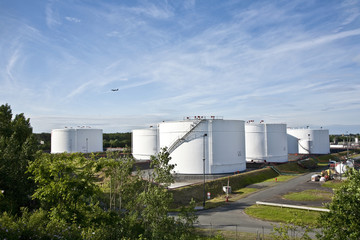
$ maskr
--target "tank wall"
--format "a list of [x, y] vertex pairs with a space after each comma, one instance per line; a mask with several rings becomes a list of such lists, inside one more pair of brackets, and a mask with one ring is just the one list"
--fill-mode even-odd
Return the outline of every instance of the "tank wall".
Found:
[[77, 152], [87, 153], [94, 152], [102, 152], [103, 150], [103, 134], [101, 129], [76, 129], [77, 133]]
[[[244, 121], [236, 121], [215, 119], [217, 120], [204, 120], [186, 137], [185, 141], [176, 148], [170, 155], [172, 159], [170, 163], [176, 163], [175, 172], [182, 174], [203, 174], [203, 169], [204, 149], [205, 151], [205, 173], [210, 174], [227, 173], [237, 171], [243, 171], [246, 169], [245, 154], [245, 144]], [[169, 147], [178, 139], [184, 136], [196, 123], [196, 121], [181, 121], [179, 122], [167, 122], [159, 124], [159, 147]]]
[[263, 124], [245, 124], [245, 129], [246, 151], [246, 159], [247, 161], [258, 160], [260, 161], [265, 160], [266, 153], [265, 134], [265, 125]]
[[296, 153], [305, 154], [309, 154], [309, 150], [311, 154], [327, 154], [330, 152], [329, 131], [325, 129], [318, 129], [320, 130], [312, 129], [287, 129], [288, 134], [294, 138], [300, 139], [298, 141], [298, 152]]
[[270, 162], [287, 162], [288, 160], [287, 138], [286, 129], [286, 124], [266, 124], [267, 142], [267, 161]]
[[[206, 132], [206, 122], [201, 122], [188, 138], [189, 140], [183, 143], [171, 153], [171, 164], [176, 164], [174, 170], [176, 173], [189, 174], [198, 174], [203, 173], [203, 151], [204, 147], [203, 143], [204, 139], [203, 136]], [[191, 128], [197, 122], [193, 121], [181, 121], [177, 122], [165, 122], [159, 124], [159, 148], [169, 147], [178, 139], [184, 136]], [[206, 161], [206, 173], [209, 173], [209, 165]]]
[[316, 154], [326, 154], [330, 153], [330, 148], [329, 131], [327, 130], [316, 130], [314, 131], [313, 144], [313, 153]]
[[140, 129], [136, 130], [132, 130], [132, 154], [135, 159], [140, 160], [150, 160], [151, 156], [157, 154], [157, 129]]
[[286, 129], [286, 124], [271, 124], [263, 123], [257, 124], [251, 123], [245, 125], [246, 147], [246, 161], [251, 162], [263, 161], [272, 162], [287, 162], [288, 160], [287, 138]]
[[288, 153], [291, 154], [295, 154], [299, 153], [298, 144], [298, 140], [295, 136], [288, 134], [287, 133], [287, 137]]
[[101, 129], [53, 129], [51, 136], [51, 153], [61, 153], [65, 152], [69, 153], [80, 152], [84, 153], [93, 152], [99, 152], [103, 151], [103, 137]]
[[62, 153], [66, 152], [68, 153], [72, 153], [77, 151], [76, 146], [76, 130], [74, 129], [53, 129], [51, 133], [51, 153]]
[[210, 171], [212, 174], [221, 173], [226, 173], [238, 171], [246, 171], [246, 162], [245, 155], [246, 151], [245, 146], [245, 134], [244, 121], [236, 120], [209, 120], [208, 124], [209, 147], [213, 148], [208, 151], [209, 156], [208, 158], [211, 165]]

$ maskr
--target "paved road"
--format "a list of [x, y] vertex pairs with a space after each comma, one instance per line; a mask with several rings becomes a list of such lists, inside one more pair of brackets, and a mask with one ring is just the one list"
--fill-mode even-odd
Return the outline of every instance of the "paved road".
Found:
[[259, 191], [235, 202], [213, 209], [199, 211], [198, 214], [199, 226], [211, 228], [231, 230], [242, 232], [261, 233], [265, 232], [266, 235], [272, 231], [274, 223], [258, 220], [250, 217], [244, 213], [244, 209], [255, 204], [256, 201], [268, 201], [270, 202], [276, 198], [289, 192], [297, 191], [296, 190], [298, 186], [308, 181], [314, 173], [308, 173], [295, 178], [289, 181], [277, 184], [271, 187]]

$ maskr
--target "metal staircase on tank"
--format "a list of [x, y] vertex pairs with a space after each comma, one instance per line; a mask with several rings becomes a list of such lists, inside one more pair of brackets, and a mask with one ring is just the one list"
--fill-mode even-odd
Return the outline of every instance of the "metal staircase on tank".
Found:
[[298, 145], [304, 150], [308, 152], [309, 155], [310, 153], [310, 143], [309, 145], [309, 149], [308, 149], [301, 145], [303, 144], [300, 143], [300, 139], [298, 139]]
[[189, 136], [193, 131], [200, 123], [204, 121], [204, 119], [202, 119], [195, 122], [191, 125], [191, 126], [190, 130], [183, 135], [182, 137], [177, 139], [168, 149], [169, 154], [170, 154], [183, 143], [186, 141], [187, 136]]

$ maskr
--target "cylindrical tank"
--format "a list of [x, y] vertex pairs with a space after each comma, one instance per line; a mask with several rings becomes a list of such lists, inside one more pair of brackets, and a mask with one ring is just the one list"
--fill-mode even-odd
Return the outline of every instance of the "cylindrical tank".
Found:
[[329, 130], [325, 129], [320, 129], [298, 128], [287, 128], [288, 139], [288, 143], [289, 149], [289, 153], [310, 154], [326, 154], [330, 153]]
[[71, 153], [80, 152], [84, 153], [95, 152], [99, 152], [103, 151], [103, 138], [102, 134], [103, 134], [101, 129], [96, 129], [86, 128], [80, 129], [66, 128], [64, 129], [53, 129], [51, 133], [51, 153], [65, 153], [63, 152]]
[[103, 133], [101, 129], [81, 128], [80, 129], [76, 129], [77, 133], [77, 152], [87, 153], [94, 152], [102, 152], [103, 150]]
[[76, 133], [76, 129], [70, 129], [64, 128], [66, 129], [53, 129], [51, 132], [51, 153], [65, 153], [63, 152], [72, 153], [77, 151], [76, 143], [77, 145]]
[[257, 124], [252, 122], [245, 124], [246, 155], [246, 162], [275, 162], [280, 163], [288, 161], [287, 138], [286, 129], [286, 124], [265, 123], [261, 123]]
[[133, 157], [137, 160], [150, 160], [150, 157], [157, 154], [157, 129], [155, 128], [150, 128], [148, 129], [137, 129], [132, 131], [132, 153]]
[[174, 171], [180, 174], [204, 174], [216, 174], [227, 173], [246, 170], [245, 151], [245, 142], [244, 121], [238, 120], [208, 119], [188, 119], [188, 120], [173, 122], [166, 122], [160, 123], [158, 127], [159, 131], [159, 148], [167, 147], [170, 153], [171, 161], [169, 162], [176, 165]]

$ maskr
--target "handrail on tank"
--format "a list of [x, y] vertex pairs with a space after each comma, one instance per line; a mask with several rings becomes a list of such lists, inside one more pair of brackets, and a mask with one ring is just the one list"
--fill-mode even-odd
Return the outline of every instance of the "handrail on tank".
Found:
[[181, 137], [180, 137], [173, 142], [168, 149], [168, 152], [171, 153], [179, 146], [184, 142], [186, 138], [200, 123], [206, 119], [197, 119], [198, 121], [193, 124], [191, 124], [190, 129]]

